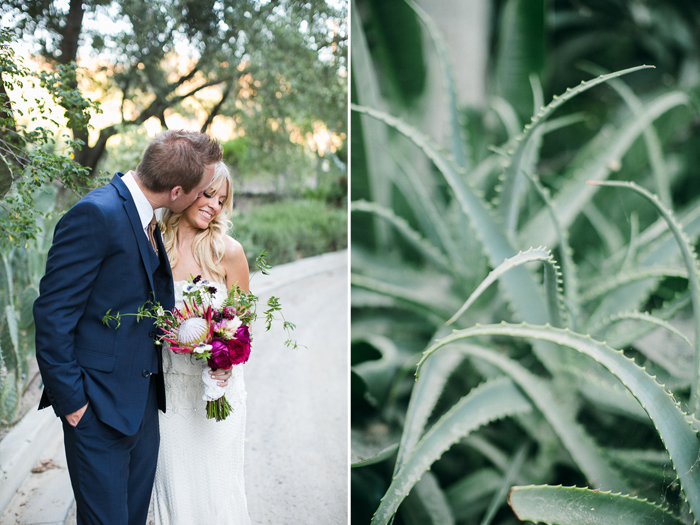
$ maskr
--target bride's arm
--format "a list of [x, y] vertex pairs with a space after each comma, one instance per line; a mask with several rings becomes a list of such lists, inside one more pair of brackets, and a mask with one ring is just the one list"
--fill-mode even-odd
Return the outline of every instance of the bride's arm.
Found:
[[[244, 250], [239, 242], [228, 236], [224, 237], [225, 247], [225, 254], [222, 261], [222, 265], [226, 275], [226, 285], [229, 290], [238, 284], [247, 294], [249, 290], [249, 272], [247, 259]], [[211, 377], [218, 380], [218, 385], [223, 387], [227, 386], [228, 380], [231, 375], [230, 370], [221, 369], [210, 372]]]
[[225, 249], [225, 253], [222, 261], [222, 265], [226, 275], [226, 285], [229, 290], [237, 285], [247, 293], [249, 290], [249, 269], [247, 259], [243, 248], [239, 242], [228, 236], [224, 237]]

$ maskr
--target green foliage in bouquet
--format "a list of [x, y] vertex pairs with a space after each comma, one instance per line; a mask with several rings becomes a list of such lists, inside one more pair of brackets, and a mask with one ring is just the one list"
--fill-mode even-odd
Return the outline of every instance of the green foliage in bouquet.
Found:
[[[695, 523], [700, 513], [700, 438], [700, 277], [695, 249], [700, 232], [700, 202], [691, 143], [697, 123], [697, 86], [663, 87], [648, 65], [629, 67], [610, 73], [586, 65], [597, 76], [553, 93], [548, 104], [538, 77], [531, 78], [532, 107], [521, 96], [510, 100], [507, 74], [532, 68], [498, 65], [494, 74], [502, 76], [500, 96], [484, 114], [458, 110], [445, 42], [421, 8], [409, 2], [436, 50], [444, 92], [440, 99], [448, 111], [448, 142], [440, 147], [416, 125], [416, 114], [380, 93], [391, 93], [375, 73], [378, 37], [369, 40], [359, 16], [353, 18], [353, 114], [351, 415], [353, 524], [512, 524], [516, 519], [546, 523]], [[514, 24], [497, 47], [499, 60], [528, 60], [528, 49], [511, 48], [526, 25], [524, 1], [506, 1], [502, 24]], [[533, 64], [542, 64], [538, 42], [531, 42]], [[520, 125], [521, 113], [534, 106], [528, 125]], [[367, 1], [352, 13], [372, 14]], [[638, 96], [622, 79], [643, 89]]]

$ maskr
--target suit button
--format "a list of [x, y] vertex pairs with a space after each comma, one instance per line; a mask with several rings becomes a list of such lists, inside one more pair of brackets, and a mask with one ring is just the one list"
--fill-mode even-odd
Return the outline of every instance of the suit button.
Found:
[[155, 337], [156, 333], [155, 331], [150, 331], [148, 335], [152, 338]]
[[144, 378], [145, 377], [149, 377], [151, 375], [149, 371], [147, 370], [143, 370], [142, 374]]

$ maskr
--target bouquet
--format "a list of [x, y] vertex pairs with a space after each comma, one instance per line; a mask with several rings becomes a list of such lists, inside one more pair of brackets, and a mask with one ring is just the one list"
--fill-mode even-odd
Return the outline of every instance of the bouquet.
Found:
[[[190, 354], [206, 363], [211, 370], [226, 369], [246, 362], [250, 354], [250, 324], [252, 320], [251, 305], [253, 296], [244, 293], [240, 288], [232, 289], [220, 308], [213, 307], [213, 297], [217, 290], [207, 281], [198, 276], [189, 280], [183, 291], [185, 305], [180, 309], [174, 308], [172, 312], [160, 311], [155, 318], [155, 324], [161, 328], [163, 333], [160, 339], [169, 343], [170, 350], [178, 354]], [[210, 377], [206, 365], [201, 374], [206, 388], [203, 398], [207, 402], [206, 407], [207, 417], [221, 421], [231, 413], [232, 409], [225, 397], [223, 387], [219, 387], [216, 381]]]
[[[149, 302], [139, 308], [138, 313], [110, 315], [111, 309], [104, 316], [103, 323], [110, 327], [110, 321], [115, 321], [118, 329], [122, 315], [136, 315], [138, 321], [145, 317], [153, 319], [162, 332], [157, 343], [167, 342], [171, 351], [178, 354], [190, 354], [203, 362], [202, 379], [205, 385], [206, 414], [208, 418], [222, 421], [233, 411], [225, 397], [224, 388], [217, 385], [217, 381], [209, 377], [209, 370], [224, 369], [247, 362], [250, 355], [251, 331], [250, 326], [257, 317], [256, 310], [257, 297], [251, 293], [247, 293], [238, 286], [230, 290], [222, 304], [215, 305], [214, 296], [218, 290], [209, 282], [197, 276], [189, 279], [183, 290], [183, 307], [167, 311], [157, 303]], [[268, 300], [268, 309], [264, 312], [266, 316], [266, 330], [270, 329], [275, 312], [281, 312], [279, 301], [275, 296]], [[269, 268], [262, 253], [255, 262], [264, 275]], [[296, 325], [283, 319], [283, 328], [288, 332], [294, 329]], [[288, 338], [286, 345], [296, 348], [297, 344]]]

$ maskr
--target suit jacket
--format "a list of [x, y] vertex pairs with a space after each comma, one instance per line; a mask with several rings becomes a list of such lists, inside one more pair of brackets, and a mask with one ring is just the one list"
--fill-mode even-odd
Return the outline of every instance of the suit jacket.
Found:
[[40, 409], [52, 405], [57, 416], [69, 415], [89, 402], [100, 420], [127, 435], [135, 434], [141, 423], [145, 409], [151, 374], [156, 372], [159, 408], [166, 411], [160, 346], [156, 345], [156, 329], [149, 318], [137, 322], [135, 316], [122, 316], [120, 328], [106, 327], [101, 321], [106, 312], [134, 313], [149, 300], [156, 300], [168, 311], [175, 305], [171, 270], [158, 231], [159, 257], [154, 252], [144, 232], [131, 195], [118, 172], [109, 184], [90, 192], [66, 213], [57, 224], [47, 262], [46, 273], [40, 284], [40, 295], [33, 308], [36, 325], [36, 354], [44, 385]]

